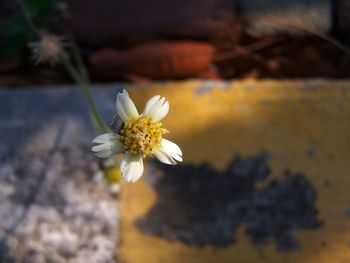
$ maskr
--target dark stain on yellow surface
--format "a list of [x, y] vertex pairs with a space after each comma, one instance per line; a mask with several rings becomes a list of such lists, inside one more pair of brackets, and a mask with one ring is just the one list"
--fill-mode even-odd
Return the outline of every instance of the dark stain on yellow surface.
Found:
[[199, 165], [181, 165], [174, 167], [159, 164], [155, 165], [163, 175], [156, 177], [157, 171], [150, 172], [148, 176], [153, 177], [154, 187], [157, 197], [155, 204], [144, 217], [138, 218], [137, 225], [140, 230], [148, 234], [153, 234], [165, 239], [173, 241], [179, 240], [189, 245], [199, 246], [210, 245], [225, 247], [234, 242], [237, 229], [242, 224], [246, 226], [246, 232], [255, 244], [264, 244], [270, 239], [274, 240], [277, 248], [282, 251], [297, 250], [300, 246], [299, 242], [293, 237], [293, 232], [299, 229], [315, 229], [321, 226], [314, 203], [316, 199], [316, 193], [311, 183], [303, 175], [286, 172], [280, 177], [274, 180], [261, 189], [257, 189], [256, 182], [268, 178], [270, 170], [267, 164], [268, 154], [264, 153], [246, 158], [236, 157], [222, 173], [206, 163]]
[[[294, 232], [294, 238], [300, 242], [301, 250], [282, 253], [276, 249], [274, 243], [270, 242], [262, 246], [255, 246], [246, 233], [246, 227], [242, 224], [236, 232], [234, 243], [224, 247], [209, 245], [201, 247], [191, 246], [181, 241], [170, 241], [154, 235], [145, 234], [135, 226], [135, 220], [144, 216], [155, 204], [157, 195], [145, 176], [135, 184], [124, 184], [120, 202], [121, 220], [121, 244], [119, 252], [120, 258], [129, 263], [145, 262], [150, 263], [254, 263], [258, 262], [275, 263], [341, 263], [350, 262], [350, 220], [344, 216], [344, 211], [349, 210], [350, 198], [349, 190], [350, 180], [350, 81], [310, 80], [306, 81], [232, 81], [231, 87], [224, 89], [215, 88], [198, 96], [195, 91], [202, 85], [202, 81], [194, 81], [157, 83], [129, 88], [129, 92], [135, 103], [140, 109], [150, 97], [158, 94], [166, 97], [170, 103], [170, 112], [163, 122], [164, 127], [170, 131], [166, 138], [177, 143], [183, 149], [185, 165], [199, 165], [204, 162], [208, 163], [218, 171], [224, 171], [234, 156], [238, 155], [245, 158], [266, 150], [274, 156], [267, 161], [272, 173], [262, 183], [258, 182], [258, 189], [262, 189], [273, 180], [277, 180], [283, 175], [286, 168], [293, 172], [301, 172], [317, 191], [315, 206], [319, 212], [318, 218], [324, 222], [323, 226], [315, 230], [301, 229]], [[310, 159], [304, 151], [312, 147], [316, 153]], [[145, 175], [151, 167], [145, 162]], [[270, 101], [267, 104], [260, 101]]]

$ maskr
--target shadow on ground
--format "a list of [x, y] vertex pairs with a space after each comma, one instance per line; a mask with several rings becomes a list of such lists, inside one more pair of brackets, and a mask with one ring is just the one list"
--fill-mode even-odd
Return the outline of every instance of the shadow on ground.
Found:
[[[138, 219], [136, 225], [142, 232], [159, 236], [167, 240], [178, 240], [194, 246], [214, 245], [221, 247], [229, 245], [235, 241], [235, 234], [239, 226], [244, 224], [247, 233], [254, 244], [263, 244], [272, 238], [280, 251], [296, 250], [300, 249], [300, 243], [293, 237], [293, 233], [299, 229], [315, 229], [321, 227], [322, 223], [317, 217], [318, 212], [315, 207], [316, 193], [315, 189], [305, 176], [286, 171], [281, 177], [272, 181], [261, 189], [257, 188], [256, 183], [268, 177], [270, 172], [267, 162], [269, 156], [266, 152], [247, 158], [235, 157], [224, 172], [218, 172], [213, 167], [206, 163], [197, 166], [191, 165], [169, 166], [155, 163], [152, 168], [162, 171], [163, 175], [156, 179], [154, 186], [157, 197], [157, 201], [144, 217]], [[147, 176], [155, 176], [154, 170]]]

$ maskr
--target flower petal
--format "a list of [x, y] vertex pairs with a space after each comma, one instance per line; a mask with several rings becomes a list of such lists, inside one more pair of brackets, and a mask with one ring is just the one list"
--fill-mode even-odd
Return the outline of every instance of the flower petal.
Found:
[[113, 153], [110, 149], [105, 149], [103, 150], [99, 150], [101, 151], [94, 152], [95, 156], [97, 156], [99, 158], [106, 158], [110, 157]]
[[158, 95], [153, 97], [146, 103], [146, 105], [143, 114], [143, 115], [151, 117], [156, 121], [159, 121], [164, 118], [167, 114], [169, 110], [169, 103], [163, 96], [162, 98]]
[[169, 110], [169, 103], [168, 101], [164, 101], [166, 102], [160, 107], [159, 108], [153, 115], [153, 119], [156, 121], [160, 121], [161, 120], [168, 114]]
[[125, 90], [124, 89], [122, 93], [118, 93], [117, 97], [116, 106], [117, 112], [121, 119], [125, 122], [128, 118], [132, 117], [136, 117], [139, 115], [136, 107], [133, 102], [130, 98], [128, 92]]
[[173, 165], [177, 164], [175, 160], [173, 158], [162, 151], [160, 150], [159, 150], [155, 152], [154, 155], [159, 161], [166, 164]]
[[174, 143], [168, 140], [164, 139], [162, 139], [161, 143], [161, 147], [154, 153], [155, 157], [160, 161], [167, 164], [174, 165], [177, 163], [176, 161], [182, 162], [182, 152], [180, 148]]
[[120, 136], [120, 135], [112, 133], [104, 133], [106, 134], [102, 134], [94, 138], [93, 143], [104, 143], [111, 142], [115, 140], [119, 140]]
[[111, 155], [115, 153], [122, 152], [123, 150], [123, 146], [121, 142], [120, 141], [120, 136], [116, 134], [106, 133], [108, 134], [103, 134], [96, 137], [93, 141], [93, 143], [98, 145], [94, 145], [91, 149], [97, 157], [102, 158], [107, 158], [111, 156]]
[[129, 153], [127, 153], [124, 160], [122, 161], [121, 165], [122, 177], [125, 181], [133, 183], [135, 182], [142, 176], [144, 168], [143, 165], [143, 161], [141, 156], [136, 156]]
[[143, 115], [148, 115], [148, 114], [150, 111], [159, 100], [160, 99], [160, 95], [157, 95], [153, 97], [148, 100], [146, 104], [145, 108], [143, 112]]
[[180, 162], [182, 162], [182, 152], [178, 145], [168, 140], [163, 138], [161, 142], [161, 147], [160, 149], [165, 153], [172, 157], [174, 159]]

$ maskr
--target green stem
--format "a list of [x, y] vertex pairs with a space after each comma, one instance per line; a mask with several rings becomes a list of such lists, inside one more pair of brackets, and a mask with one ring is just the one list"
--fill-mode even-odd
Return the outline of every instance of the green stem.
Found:
[[90, 82], [89, 76], [87, 72], [87, 70], [84, 63], [80, 52], [76, 42], [74, 38], [70, 32], [69, 33], [69, 38], [72, 46], [72, 54], [78, 68], [80, 72], [81, 77], [88, 83]]
[[71, 63], [67, 55], [64, 55], [62, 62], [68, 72], [74, 80], [82, 90], [86, 97], [90, 108], [91, 110], [92, 116], [94, 120], [99, 127], [101, 131], [106, 132], [110, 132], [110, 130], [100, 116], [97, 109], [92, 95], [91, 92], [89, 84], [81, 78], [81, 77], [77, 71]]
[[[102, 119], [96, 107], [91, 91], [89, 83], [89, 78], [84, 64], [76, 44], [72, 39], [73, 45], [73, 49], [74, 57], [79, 68], [79, 73], [72, 64], [67, 54], [63, 54], [62, 62], [68, 72], [74, 80], [82, 90], [86, 97], [94, 120], [97, 125], [102, 132], [110, 132], [110, 130]], [[26, 6], [22, 0], [16, 0], [18, 4], [19, 4], [28, 23], [33, 32], [40, 36], [40, 31], [37, 29], [32, 20], [31, 15]]]
[[40, 36], [40, 32], [36, 26], [34, 24], [30, 13], [25, 4], [22, 0], [15, 0], [15, 1], [19, 6], [22, 11], [25, 18], [30, 28], [33, 32], [35, 34], [38, 36]]

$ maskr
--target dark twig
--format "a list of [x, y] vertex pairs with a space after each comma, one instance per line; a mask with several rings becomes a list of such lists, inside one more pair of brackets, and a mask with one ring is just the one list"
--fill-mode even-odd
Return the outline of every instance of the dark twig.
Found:
[[324, 35], [313, 30], [305, 26], [304, 25], [289, 19], [286, 19], [274, 17], [265, 17], [260, 21], [267, 23], [282, 26], [288, 27], [302, 31], [303, 31], [311, 35], [313, 35], [325, 41], [338, 48], [344, 52], [348, 55], [350, 55], [350, 48], [340, 42], [334, 38], [333, 37]]
[[286, 37], [276, 37], [272, 38], [268, 38], [262, 39], [251, 44], [244, 46], [240, 46], [236, 48], [236, 49], [232, 51], [224, 52], [216, 57], [213, 62], [218, 62], [236, 58], [238, 57], [250, 55], [251, 53], [256, 52], [260, 50], [277, 44], [283, 41], [285, 41]]

